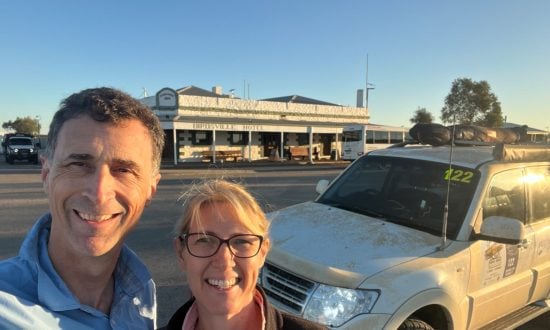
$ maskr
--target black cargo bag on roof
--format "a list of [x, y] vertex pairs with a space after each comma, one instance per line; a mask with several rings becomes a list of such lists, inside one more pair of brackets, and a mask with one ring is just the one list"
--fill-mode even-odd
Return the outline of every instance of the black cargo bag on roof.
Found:
[[451, 133], [449, 129], [443, 125], [430, 123], [431, 124], [423, 123], [418, 123], [409, 130], [410, 136], [417, 141], [422, 144], [429, 144], [433, 146], [439, 146], [449, 144], [451, 139]]
[[[521, 135], [518, 130], [502, 128], [489, 128], [473, 125], [458, 124], [454, 126], [454, 136], [455, 140], [462, 141], [487, 142], [488, 143], [515, 143], [520, 141]], [[453, 133], [453, 126], [449, 126], [449, 130]]]

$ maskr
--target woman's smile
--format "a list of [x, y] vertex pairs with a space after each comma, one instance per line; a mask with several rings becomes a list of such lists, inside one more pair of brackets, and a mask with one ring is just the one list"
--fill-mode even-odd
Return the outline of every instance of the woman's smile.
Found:
[[216, 279], [208, 279], [206, 280], [207, 284], [219, 290], [228, 290], [235, 286], [239, 284], [241, 280], [240, 278], [235, 278], [226, 280]]

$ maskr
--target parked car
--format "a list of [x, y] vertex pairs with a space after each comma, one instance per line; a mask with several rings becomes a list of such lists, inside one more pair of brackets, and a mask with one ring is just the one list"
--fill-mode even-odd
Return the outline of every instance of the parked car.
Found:
[[498, 329], [518, 326], [550, 310], [550, 146], [499, 145], [493, 146], [409, 146], [373, 151], [355, 161], [331, 183], [322, 179], [316, 187], [320, 195], [316, 200], [289, 207], [269, 214], [273, 246], [262, 272], [260, 282], [272, 303], [284, 310], [338, 329]]
[[15, 160], [22, 160], [38, 164], [38, 150], [40, 146], [39, 143], [35, 143], [35, 139], [32, 135], [21, 133], [8, 133], [10, 134], [5, 134], [2, 143], [3, 151], [6, 162], [10, 164], [13, 164]]

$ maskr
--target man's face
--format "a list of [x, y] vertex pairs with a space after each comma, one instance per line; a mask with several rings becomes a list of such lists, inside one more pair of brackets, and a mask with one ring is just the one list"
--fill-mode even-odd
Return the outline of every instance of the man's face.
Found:
[[50, 254], [54, 248], [57, 252], [63, 251], [82, 256], [102, 256], [111, 251], [118, 251], [126, 234], [136, 225], [146, 204], [154, 195], [160, 176], [153, 167], [151, 137], [143, 124], [134, 119], [124, 121], [116, 125], [97, 122], [87, 116], [81, 116], [64, 123], [59, 133], [57, 145], [52, 160], [44, 160], [42, 172], [43, 183], [48, 197], [53, 220], [50, 238]]

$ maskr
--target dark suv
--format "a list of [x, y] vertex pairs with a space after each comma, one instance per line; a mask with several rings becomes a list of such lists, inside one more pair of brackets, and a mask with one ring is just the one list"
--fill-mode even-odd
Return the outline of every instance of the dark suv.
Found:
[[37, 164], [38, 162], [38, 154], [39, 144], [34, 144], [34, 138], [32, 135], [20, 133], [16, 133], [14, 134], [6, 134], [2, 143], [4, 155], [7, 163], [13, 164], [15, 160], [25, 160], [32, 163]]

